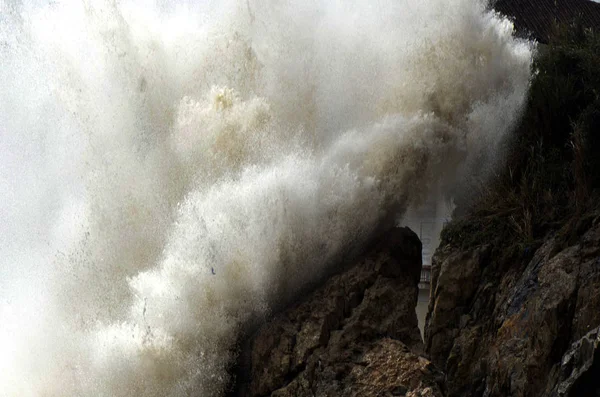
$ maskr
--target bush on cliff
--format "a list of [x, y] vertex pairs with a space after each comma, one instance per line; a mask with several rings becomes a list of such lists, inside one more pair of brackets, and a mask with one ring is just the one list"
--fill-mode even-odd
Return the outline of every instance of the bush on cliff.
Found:
[[464, 247], [487, 242], [504, 249], [512, 246], [514, 252], [526, 252], [538, 245], [549, 233], [560, 230], [559, 234], [566, 242], [576, 236], [582, 222], [586, 223], [590, 213], [597, 205], [600, 188], [600, 32], [583, 29], [579, 24], [557, 29], [548, 46], [540, 49], [534, 64], [535, 75], [532, 82], [524, 114], [508, 146], [506, 161], [501, 169], [485, 187], [478, 186], [478, 196], [461, 206], [470, 208], [463, 215], [448, 225], [442, 234], [442, 242], [459, 244]]

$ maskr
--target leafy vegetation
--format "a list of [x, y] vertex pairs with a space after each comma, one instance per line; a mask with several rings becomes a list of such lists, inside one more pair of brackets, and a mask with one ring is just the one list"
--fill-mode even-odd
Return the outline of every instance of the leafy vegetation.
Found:
[[557, 29], [548, 46], [541, 48], [534, 64], [535, 76], [532, 82], [524, 115], [508, 145], [507, 158], [500, 172], [484, 185], [477, 187], [478, 195], [468, 203], [458, 204], [469, 208], [465, 214], [449, 224], [442, 233], [442, 241], [465, 247], [488, 242], [507, 251], [526, 251], [536, 246], [550, 233], [557, 232], [566, 244], [577, 235], [599, 207], [600, 177], [600, 32], [583, 29], [578, 23]]

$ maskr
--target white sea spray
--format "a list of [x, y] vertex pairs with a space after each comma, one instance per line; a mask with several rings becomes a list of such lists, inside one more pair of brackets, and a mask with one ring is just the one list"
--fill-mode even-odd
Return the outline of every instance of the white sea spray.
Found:
[[0, 338], [0, 395], [12, 397], [131, 396], [219, 396], [224, 391], [238, 333], [253, 317], [264, 315], [281, 297], [288, 297], [319, 276], [344, 253], [366, 241], [381, 222], [423, 199], [434, 187], [455, 185], [467, 174], [484, 172], [496, 163], [499, 144], [511, 130], [522, 108], [531, 75], [532, 43], [513, 38], [513, 25], [476, 0], [357, 0], [156, 2], [134, 1], [0, 1]]

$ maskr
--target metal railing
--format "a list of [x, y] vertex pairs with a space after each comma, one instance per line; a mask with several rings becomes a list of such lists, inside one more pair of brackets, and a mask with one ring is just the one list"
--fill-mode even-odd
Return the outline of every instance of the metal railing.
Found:
[[431, 280], [431, 275], [430, 270], [425, 270], [424, 268], [421, 272], [420, 281], [420, 283], [426, 284], [430, 284]]
[[431, 266], [423, 266], [420, 277], [420, 283], [425, 284], [430, 284], [431, 280]]

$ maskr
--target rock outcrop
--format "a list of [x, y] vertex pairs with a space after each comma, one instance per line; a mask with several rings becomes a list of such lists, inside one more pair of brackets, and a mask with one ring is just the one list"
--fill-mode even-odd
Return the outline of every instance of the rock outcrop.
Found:
[[260, 329], [252, 339], [250, 350], [251, 359], [247, 384], [238, 385], [240, 396], [417, 396], [443, 396], [443, 374], [421, 355], [423, 348], [415, 312], [421, 266], [421, 243], [413, 232], [406, 228], [395, 228], [382, 238], [380, 243], [348, 270], [330, 279], [326, 284], [292, 307], [278, 315]]
[[432, 293], [425, 334], [426, 351], [434, 364], [445, 372], [448, 396], [600, 396], [600, 351], [599, 347], [600, 307], [600, 216], [596, 216], [576, 244], [566, 247], [555, 238], [548, 239], [537, 249], [526, 248], [519, 260], [495, 257], [487, 244], [464, 250], [451, 244], [441, 247], [434, 256], [432, 272]]
[[432, 296], [425, 332], [425, 345], [421, 342], [415, 311], [421, 265], [421, 247], [416, 235], [407, 229], [394, 229], [375, 247], [346, 271], [329, 279], [326, 284], [261, 327], [253, 337], [247, 352], [246, 382], [239, 382], [237, 396], [437, 396], [548, 396], [553, 397], [600, 396], [600, 213], [589, 221], [575, 244], [568, 245], [556, 235], [537, 247], [526, 247], [520, 257], [502, 256], [488, 243], [465, 249], [452, 244], [444, 244], [434, 255], [432, 274]]

